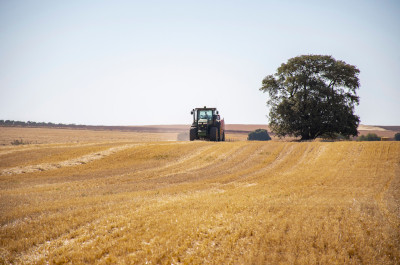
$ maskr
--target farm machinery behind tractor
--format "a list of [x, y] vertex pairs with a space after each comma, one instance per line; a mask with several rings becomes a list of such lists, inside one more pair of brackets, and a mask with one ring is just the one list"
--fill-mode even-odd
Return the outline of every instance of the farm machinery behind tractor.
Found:
[[191, 113], [193, 116], [193, 121], [192, 125], [190, 129], [190, 141], [197, 139], [203, 139], [213, 141], [225, 141], [225, 126], [224, 119], [221, 119], [218, 110], [215, 108], [207, 108], [205, 105], [204, 108], [196, 108], [191, 111]]

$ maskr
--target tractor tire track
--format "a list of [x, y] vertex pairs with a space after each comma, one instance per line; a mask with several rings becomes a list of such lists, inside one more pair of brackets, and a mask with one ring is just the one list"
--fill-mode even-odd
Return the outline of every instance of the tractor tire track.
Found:
[[42, 171], [53, 170], [58, 169], [64, 167], [70, 167], [89, 163], [93, 161], [98, 160], [118, 152], [124, 150], [137, 146], [145, 144], [126, 144], [124, 145], [110, 148], [106, 150], [95, 152], [89, 154], [74, 158], [55, 163], [44, 163], [35, 165], [23, 166], [8, 168], [4, 169], [0, 172], [0, 176], [7, 175], [16, 175], [25, 173], [29, 173]]

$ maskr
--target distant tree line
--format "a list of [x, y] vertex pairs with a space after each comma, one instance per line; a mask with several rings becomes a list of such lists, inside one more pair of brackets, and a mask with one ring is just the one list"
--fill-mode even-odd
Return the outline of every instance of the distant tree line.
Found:
[[7, 127], [56, 127], [58, 128], [63, 127], [67, 127], [82, 128], [86, 127], [85, 125], [67, 124], [58, 123], [46, 122], [42, 122], [26, 121], [28, 122], [23, 121], [5, 120], [0, 120], [0, 126]]

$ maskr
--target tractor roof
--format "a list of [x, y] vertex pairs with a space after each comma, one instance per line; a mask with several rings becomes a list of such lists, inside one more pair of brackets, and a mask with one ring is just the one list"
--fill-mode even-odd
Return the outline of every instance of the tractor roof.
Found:
[[205, 106], [202, 108], [195, 108], [195, 110], [216, 110], [216, 108], [209, 108]]

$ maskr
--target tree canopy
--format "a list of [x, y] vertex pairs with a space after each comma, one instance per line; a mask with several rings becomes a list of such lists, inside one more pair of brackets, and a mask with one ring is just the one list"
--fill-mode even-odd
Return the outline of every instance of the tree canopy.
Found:
[[269, 118], [271, 130], [280, 137], [285, 136], [301, 137], [302, 140], [313, 139], [319, 136], [339, 135], [348, 136], [358, 136], [357, 128], [359, 124], [359, 117], [354, 114], [354, 107], [360, 103], [356, 91], [360, 85], [358, 76], [360, 71], [354, 66], [339, 60], [335, 60], [332, 56], [318, 55], [303, 55], [289, 59], [279, 67], [274, 75], [269, 75], [264, 78], [260, 90], [269, 94], [267, 104], [270, 108]]

